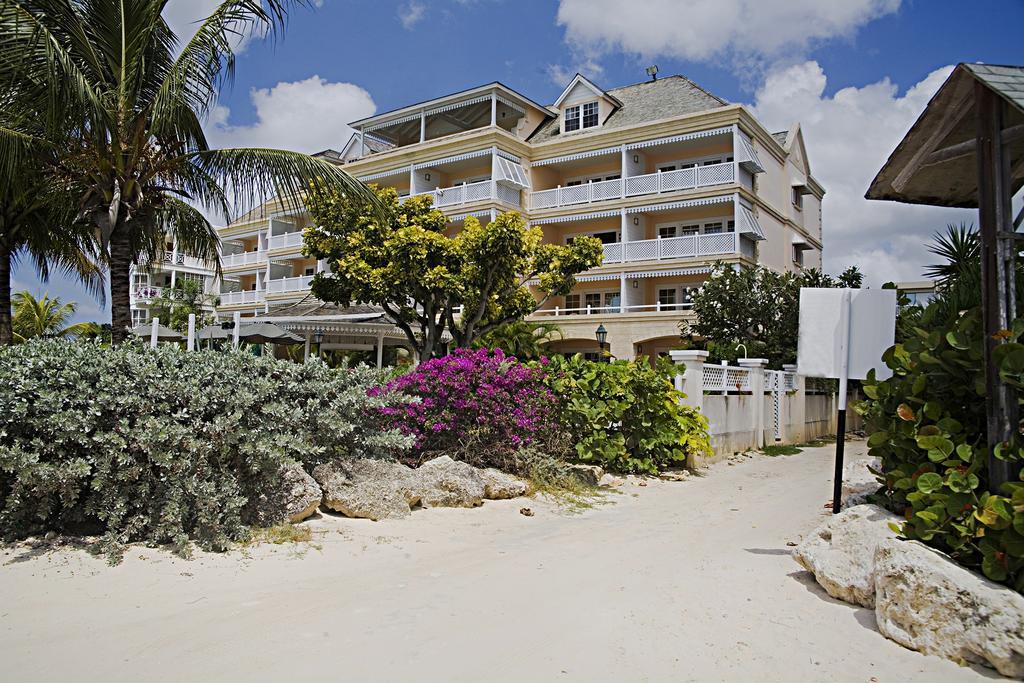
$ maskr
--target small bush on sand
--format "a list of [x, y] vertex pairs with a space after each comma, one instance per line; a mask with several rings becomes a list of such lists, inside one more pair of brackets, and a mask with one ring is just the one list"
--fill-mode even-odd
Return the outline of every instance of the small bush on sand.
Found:
[[100, 548], [115, 559], [126, 542], [170, 543], [185, 554], [193, 541], [204, 549], [219, 550], [247, 537], [246, 502], [274, 483], [282, 464], [298, 461], [309, 467], [336, 457], [397, 455], [412, 441], [386, 425], [380, 412], [405, 400], [390, 391], [369, 391], [379, 385], [379, 372], [365, 368], [332, 370], [317, 361], [301, 365], [240, 352], [184, 352], [170, 345], [153, 350], [130, 344], [112, 350], [87, 343], [48, 340], [0, 349], [0, 534], [9, 539], [37, 533], [86, 531], [102, 534]]

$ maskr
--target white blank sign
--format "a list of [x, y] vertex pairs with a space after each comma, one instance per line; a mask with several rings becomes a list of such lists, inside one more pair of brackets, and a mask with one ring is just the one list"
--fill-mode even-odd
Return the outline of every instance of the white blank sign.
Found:
[[[877, 378], [885, 379], [891, 376], [891, 371], [881, 359], [883, 352], [895, 343], [896, 290], [801, 288], [798, 348], [798, 373], [811, 377], [839, 378], [842, 372], [844, 347], [848, 347], [848, 379], [865, 379], [869, 370], [875, 369]], [[847, 344], [843, 338], [845, 323], [844, 316], [849, 316], [849, 338]], [[849, 306], [845, 303], [848, 292]]]

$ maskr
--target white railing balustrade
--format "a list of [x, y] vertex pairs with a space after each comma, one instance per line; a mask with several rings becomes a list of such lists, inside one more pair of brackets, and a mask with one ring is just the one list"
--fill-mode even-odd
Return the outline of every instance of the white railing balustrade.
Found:
[[517, 207], [521, 207], [521, 191], [518, 189], [504, 184], [496, 184], [496, 199], [510, 205]]
[[133, 290], [133, 294], [136, 299], [153, 299], [162, 295], [163, 289], [162, 287], [150, 286], [143, 285], [137, 287]]
[[638, 261], [687, 258], [733, 254], [740, 253], [740, 238], [737, 232], [706, 234], [632, 241], [624, 243], [610, 243], [604, 245], [604, 264]]
[[263, 299], [263, 292], [255, 290], [246, 290], [242, 291], [221, 292], [217, 295], [220, 299], [221, 305], [229, 305], [261, 302]]
[[703, 381], [704, 391], [710, 393], [727, 393], [731, 392], [738, 393], [751, 391], [751, 370], [747, 368], [719, 365], [712, 365], [704, 364], [703, 369]]
[[221, 262], [223, 268], [264, 264], [266, 260], [266, 251], [252, 251], [240, 253], [222, 255]]
[[268, 280], [266, 289], [267, 293], [277, 293], [299, 291], [303, 291], [309, 289], [310, 284], [314, 276], [310, 275], [306, 276], [288, 277]]
[[267, 246], [268, 250], [272, 250], [286, 248], [297, 248], [302, 246], [303, 240], [303, 231], [293, 232], [271, 236], [267, 241]]
[[421, 192], [410, 196], [419, 196], [428, 195], [432, 197], [434, 206], [439, 208], [492, 199], [497, 192], [498, 183], [488, 180], [471, 183]]
[[556, 307], [536, 310], [532, 316], [557, 317], [579, 315], [601, 315], [621, 313], [639, 313], [685, 311], [692, 307], [690, 303], [668, 304], [655, 303], [657, 304], [609, 306], [592, 306], [568, 308], [562, 307]]
[[619, 180], [599, 181], [532, 192], [530, 196], [530, 208], [539, 209], [595, 202], [610, 199], [661, 193], [732, 183], [735, 179], [735, 165], [732, 161], [689, 168], [632, 176]]

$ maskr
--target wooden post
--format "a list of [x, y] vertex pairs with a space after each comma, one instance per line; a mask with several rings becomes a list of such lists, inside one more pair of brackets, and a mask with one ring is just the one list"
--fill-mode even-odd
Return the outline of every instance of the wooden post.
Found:
[[187, 350], [190, 352], [196, 350], [196, 315], [193, 313], [188, 314], [187, 341]]
[[979, 82], [975, 86], [977, 163], [978, 167], [978, 196], [981, 254], [982, 302], [985, 343], [984, 352], [989, 492], [998, 492], [1002, 484], [1015, 478], [1016, 467], [995, 457], [994, 450], [997, 445], [1010, 439], [1018, 423], [1017, 401], [1013, 392], [1001, 379], [992, 359], [994, 348], [1005, 341], [999, 335], [1000, 331], [1009, 329], [1015, 313], [1015, 246], [1012, 240], [1011, 188], [1009, 180], [1009, 161], [1002, 144], [1004, 102], [985, 85]]

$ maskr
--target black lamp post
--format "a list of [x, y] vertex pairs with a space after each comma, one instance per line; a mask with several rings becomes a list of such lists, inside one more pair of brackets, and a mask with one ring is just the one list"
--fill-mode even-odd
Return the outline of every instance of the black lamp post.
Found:
[[314, 331], [314, 338], [317, 345], [317, 356], [320, 357], [322, 349], [321, 346], [325, 331], [321, 328], [316, 328]]
[[601, 323], [595, 333], [599, 348], [599, 355], [602, 363], [607, 361], [604, 351], [607, 335], [607, 331]]

